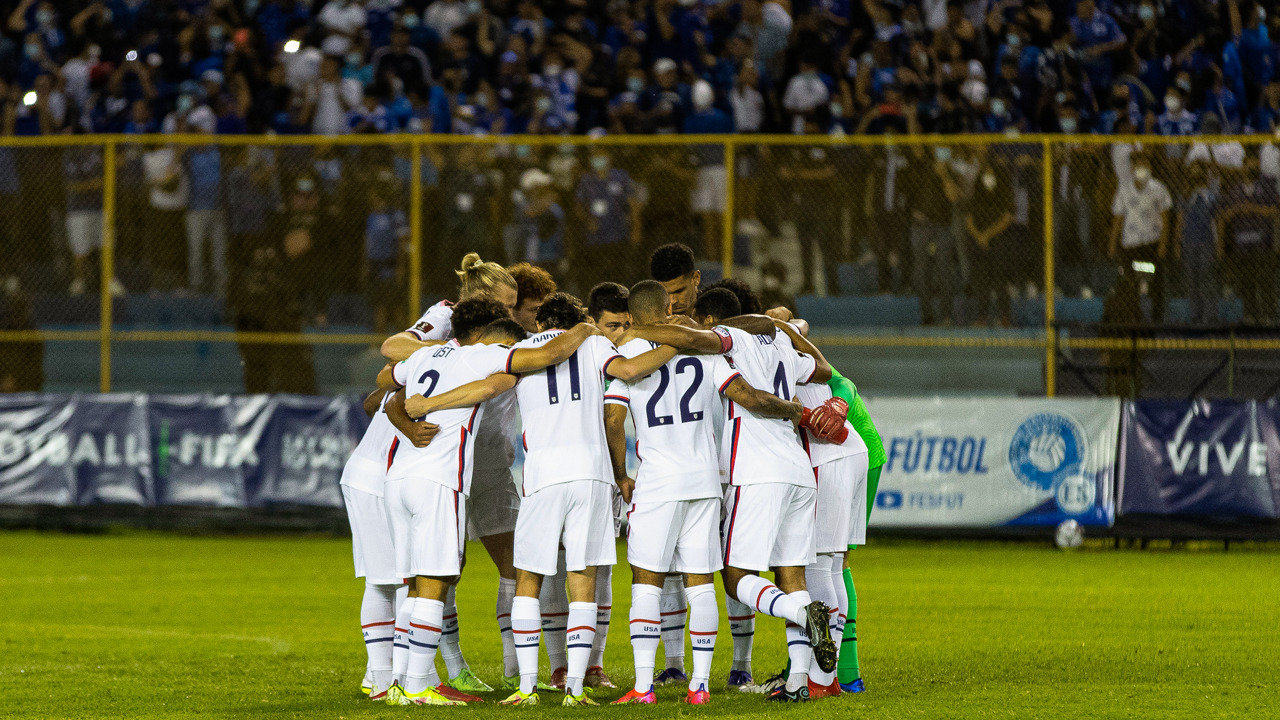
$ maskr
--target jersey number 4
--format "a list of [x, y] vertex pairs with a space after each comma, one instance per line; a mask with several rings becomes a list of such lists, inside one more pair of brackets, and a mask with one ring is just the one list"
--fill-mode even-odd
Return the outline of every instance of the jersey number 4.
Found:
[[[701, 421], [704, 415], [703, 411], [691, 411], [690, 405], [703, 380], [703, 364], [694, 358], [683, 358], [676, 365], [676, 376], [683, 375], [686, 369], [692, 369], [692, 381], [680, 400], [680, 414], [682, 423]], [[658, 370], [658, 388], [646, 405], [647, 422], [650, 427], [670, 425], [675, 421], [672, 415], [657, 415], [657, 407], [669, 386], [673, 384], [669, 367], [663, 364]]]

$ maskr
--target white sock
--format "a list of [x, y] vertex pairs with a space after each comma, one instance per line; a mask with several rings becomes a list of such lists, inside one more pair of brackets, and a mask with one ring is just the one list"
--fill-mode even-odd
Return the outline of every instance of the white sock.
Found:
[[393, 648], [395, 629], [395, 603], [397, 586], [366, 583], [361, 606], [360, 620], [367, 653], [367, 672], [374, 686], [373, 695], [385, 691], [392, 682]]
[[754, 575], [745, 575], [738, 583], [736, 593], [738, 600], [754, 608], [757, 612], [791, 621], [802, 626], [806, 623], [807, 613], [805, 605], [798, 604], [793, 597], [785, 594], [769, 581]]
[[719, 612], [714, 583], [691, 587], [686, 587], [685, 593], [689, 610], [688, 617], [688, 627], [691, 640], [693, 668], [688, 688], [692, 690], [698, 690], [700, 686], [708, 686], [719, 624]]
[[412, 611], [418, 598], [406, 596], [400, 603], [396, 615], [393, 639], [393, 680], [399, 682], [403, 686], [408, 665], [410, 648], [408, 641], [409, 624]]
[[554, 672], [567, 666], [566, 640], [565, 635], [569, 604], [566, 589], [566, 573], [561, 571], [555, 575], [544, 578], [540, 595], [541, 619], [543, 641], [548, 658], [550, 671]]
[[732, 669], [739, 671], [751, 671], [751, 665], [755, 623], [755, 614], [753, 609], [732, 597], [726, 596], [726, 607], [733, 643], [733, 654]]
[[517, 596], [513, 598], [511, 614], [511, 625], [520, 676], [520, 692], [527, 694], [533, 692], [537, 685], [538, 673], [538, 650], [541, 634], [541, 623], [538, 598]]
[[836, 624], [833, 631], [833, 636], [839, 649], [843, 635], [843, 628], [846, 621], [849, 606], [849, 602], [845, 586], [843, 581], [844, 553], [836, 553], [831, 555], [831, 577], [836, 594], [838, 611]]
[[[836, 633], [839, 611], [839, 602], [831, 571], [831, 562], [830, 555], [817, 555], [816, 561], [805, 568], [806, 585], [813, 599], [823, 602], [829, 609], [828, 630], [836, 640], [837, 646], [841, 641]], [[810, 668], [810, 675], [814, 683], [821, 686], [828, 686], [835, 680], [835, 672], [825, 673], [816, 665]]]
[[440, 654], [444, 659], [448, 675], [450, 679], [457, 676], [462, 670], [468, 668], [467, 662], [463, 656], [460, 646], [460, 638], [455, 597], [456, 586], [451, 586], [444, 602], [444, 614], [440, 647]]
[[566, 636], [568, 660], [565, 692], [577, 696], [583, 694], [583, 683], [592, 649], [593, 642], [596, 631], [597, 604], [593, 602], [571, 602], [569, 606], [568, 625]]
[[660, 605], [662, 625], [662, 642], [666, 658], [666, 667], [684, 671], [685, 630], [687, 613], [687, 607], [683, 584], [683, 578], [679, 576], [668, 576], [664, 581]]
[[602, 667], [611, 619], [612, 597], [612, 575], [613, 565], [599, 566], [597, 571], [596, 590], [595, 598], [597, 607], [596, 626], [596, 632], [588, 667]]
[[410, 647], [410, 653], [404, 689], [406, 693], [415, 694], [433, 686], [430, 681], [435, 674], [434, 670], [435, 660], [441, 635], [441, 628], [444, 611], [444, 602], [423, 598], [418, 598], [414, 605], [409, 625], [408, 640]]
[[[807, 685], [812, 656], [812, 649], [804, 627], [793, 623], [787, 623], [786, 634], [790, 664], [785, 690], [794, 691]], [[808, 591], [800, 591], [787, 596], [806, 606], [810, 601]]]
[[511, 610], [516, 584], [514, 579], [499, 578], [496, 608], [496, 616], [502, 640], [504, 677], [511, 677], [519, 673], [515, 653], [515, 647], [511, 625]]
[[635, 666], [635, 691], [642, 693], [649, 691], [653, 685], [655, 658], [661, 632], [660, 609], [661, 590], [657, 587], [643, 584], [633, 584], [629, 626]]

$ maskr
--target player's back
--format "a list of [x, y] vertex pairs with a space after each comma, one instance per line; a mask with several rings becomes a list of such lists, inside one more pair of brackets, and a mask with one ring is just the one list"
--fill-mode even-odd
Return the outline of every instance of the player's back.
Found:
[[[460, 492], [469, 493], [472, 470], [472, 453], [475, 432], [482, 417], [483, 406], [476, 405], [428, 413], [422, 420], [438, 425], [440, 431], [426, 448], [404, 447], [398, 451], [389, 468], [387, 480], [425, 479], [440, 483]], [[501, 345], [478, 345], [460, 346], [452, 342], [443, 346], [422, 348], [394, 368], [395, 380], [405, 386], [406, 396], [421, 395], [430, 397], [503, 371], [510, 351]]]
[[[647, 377], [619, 385], [616, 392], [627, 397], [636, 430], [636, 450], [640, 463], [632, 502], [672, 501], [720, 496], [718, 449], [715, 434], [716, 419], [722, 411], [719, 393], [738, 375], [722, 357], [678, 355]], [[618, 352], [631, 359], [660, 346], [636, 338], [624, 344]], [[611, 384], [609, 393], [614, 396], [615, 390]]]
[[[558, 483], [579, 480], [611, 482], [612, 474], [604, 431], [603, 412], [605, 379], [604, 370], [610, 360], [620, 357], [611, 343], [601, 336], [589, 337], [565, 362], [520, 377], [516, 392], [523, 427], [522, 440], [526, 455], [522, 484], [522, 494], [529, 495], [544, 487]], [[552, 329], [517, 343], [515, 349], [541, 347], [563, 331]]]
[[[722, 468], [727, 469], [729, 482], [735, 485], [782, 482], [813, 487], [814, 481], [811, 467], [793, 423], [783, 419], [760, 417], [745, 411], [726, 398], [724, 403], [726, 414], [720, 457]], [[785, 400], [793, 400], [797, 383], [809, 381], [816, 365], [812, 357], [795, 351], [789, 342], [782, 343], [766, 335], [752, 335], [736, 328], [716, 327], [715, 332], [730, 339], [731, 345], [725, 356], [748, 384]]]
[[447, 300], [442, 300], [428, 308], [415, 324], [406, 331], [421, 341], [438, 340], [444, 340], [452, 338], [452, 318], [454, 303]]

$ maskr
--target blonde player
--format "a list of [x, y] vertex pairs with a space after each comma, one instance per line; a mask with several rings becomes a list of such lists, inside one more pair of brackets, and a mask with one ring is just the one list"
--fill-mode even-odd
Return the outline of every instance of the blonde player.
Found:
[[[606, 397], [606, 422], [611, 444], [624, 443], [623, 422], [629, 405], [635, 426], [637, 447], [643, 449], [635, 481], [627, 479], [625, 463], [615, 463], [614, 475], [629, 506], [628, 558], [633, 574], [630, 628], [637, 677], [633, 689], [613, 704], [655, 704], [654, 667], [660, 629], [660, 597], [666, 576], [672, 572], [683, 573], [693, 654], [693, 670], [684, 702], [697, 705], [710, 703], [708, 686], [719, 621], [713, 578], [722, 567], [719, 531], [721, 494], [715, 426], [722, 395], [759, 416], [801, 420], [802, 407], [751, 387], [725, 359], [716, 354], [700, 356], [678, 355], [651, 375], [632, 383], [612, 382]], [[668, 324], [669, 295], [660, 283], [648, 279], [631, 288], [628, 303], [636, 337], [624, 343], [618, 352], [631, 358], [659, 346], [645, 336], [694, 350], [717, 353], [723, 348], [720, 336], [709, 331], [693, 331]]]
[[[788, 648], [791, 670], [786, 685], [769, 696], [772, 701], [797, 702], [808, 701], [807, 675], [813, 659], [824, 672], [835, 668], [836, 650], [828, 629], [829, 607], [811, 599], [805, 584], [804, 568], [815, 560], [813, 521], [816, 509], [816, 482], [793, 425], [781, 420], [762, 418], [729, 401], [721, 447], [721, 465], [728, 472], [723, 539], [726, 589], [740, 602], [764, 614], [786, 619]], [[792, 399], [796, 384], [829, 379], [830, 369], [823, 359], [796, 352], [770, 335], [753, 335], [735, 328], [714, 327], [726, 344], [726, 356], [749, 384], [769, 390], [784, 400]], [[717, 289], [701, 294], [695, 305], [695, 319], [708, 328], [741, 312], [737, 298], [729, 290]], [[805, 412], [801, 425], [817, 430], [813, 412]], [[774, 570], [777, 586], [759, 577], [758, 572]]]

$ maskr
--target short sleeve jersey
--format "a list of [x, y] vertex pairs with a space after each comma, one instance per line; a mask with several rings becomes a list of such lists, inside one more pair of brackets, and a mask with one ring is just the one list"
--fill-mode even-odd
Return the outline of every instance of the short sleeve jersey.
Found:
[[[805, 454], [793, 424], [785, 419], [763, 418], [742, 409], [725, 398], [726, 422], [721, 443], [721, 467], [726, 470], [730, 485], [782, 483], [814, 488], [815, 479], [809, 459]], [[781, 332], [774, 338], [764, 335], [752, 335], [735, 328], [716, 327], [714, 332], [729, 340], [729, 347], [724, 356], [749, 385], [787, 400], [793, 399], [797, 383], [808, 382], [817, 366], [812, 357], [796, 351]]]
[[[551, 485], [578, 480], [589, 480], [612, 483], [612, 465], [609, 458], [603, 420], [604, 391], [608, 364], [621, 357], [608, 339], [592, 335], [564, 362], [521, 377], [515, 390], [523, 426], [522, 441], [526, 455], [521, 490], [525, 497]], [[517, 344], [512, 351], [543, 346], [563, 331], [553, 330], [536, 335]]]
[[[483, 414], [482, 404], [429, 413], [424, 419], [439, 426], [439, 432], [428, 447], [417, 448], [405, 442], [392, 459], [386, 480], [431, 480], [463, 494], [469, 494], [472, 472], [475, 435]], [[478, 345], [460, 346], [452, 344], [420, 349], [409, 358], [394, 367], [394, 380], [405, 387], [406, 396], [421, 395], [430, 397], [505, 370], [509, 349], [499, 345]]]
[[364, 434], [345, 465], [341, 480], [341, 484], [381, 497], [388, 463], [388, 454], [394, 440], [399, 434], [386, 416], [385, 407], [389, 394], [384, 396], [378, 410], [372, 418]]
[[431, 306], [407, 332], [415, 336], [419, 341], [442, 340], [452, 337], [452, 325], [453, 303], [447, 300], [443, 300]]
[[[626, 402], [630, 407], [636, 434], [636, 451], [639, 462], [633, 499], [635, 503], [678, 501], [720, 497], [721, 493], [715, 427], [716, 416], [722, 412], [720, 394], [740, 375], [722, 356], [694, 356], [678, 355], [649, 376], [629, 383], [613, 381], [608, 388], [607, 402]], [[635, 338], [620, 347], [618, 352], [631, 359], [659, 346], [655, 343]]]

